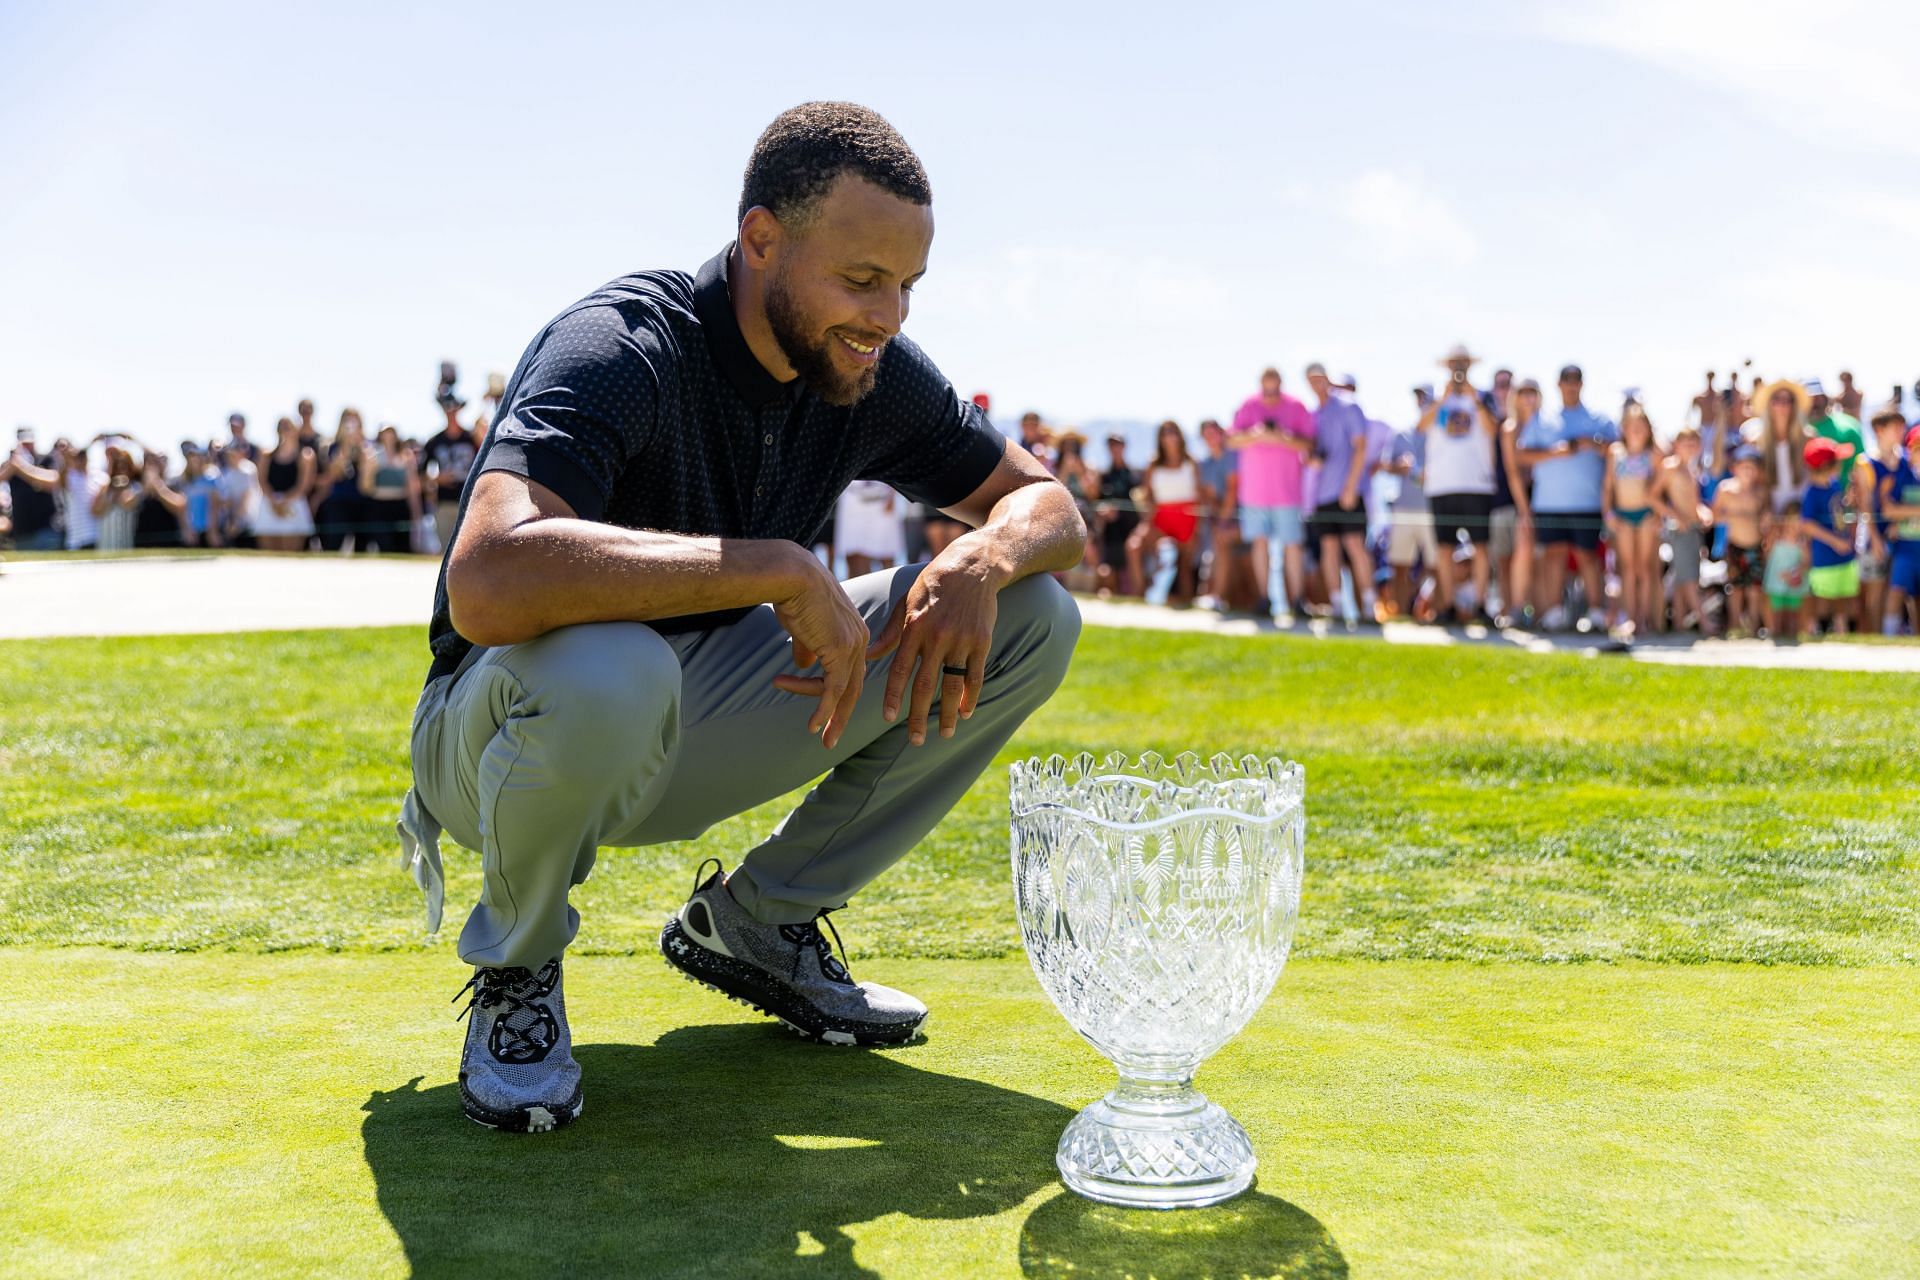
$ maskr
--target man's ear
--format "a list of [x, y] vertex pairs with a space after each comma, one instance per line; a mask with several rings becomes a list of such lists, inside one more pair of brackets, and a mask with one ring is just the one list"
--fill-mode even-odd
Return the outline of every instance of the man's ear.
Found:
[[756, 205], [748, 210], [740, 225], [738, 239], [744, 265], [753, 270], [759, 271], [767, 269], [777, 252], [785, 232], [777, 217], [766, 207]]

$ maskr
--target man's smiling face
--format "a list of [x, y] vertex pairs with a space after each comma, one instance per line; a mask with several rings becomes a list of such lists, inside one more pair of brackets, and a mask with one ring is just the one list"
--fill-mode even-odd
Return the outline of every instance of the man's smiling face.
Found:
[[856, 175], [842, 174], [799, 226], [784, 226], [765, 289], [768, 325], [783, 355], [809, 389], [831, 404], [853, 405], [871, 389], [885, 344], [902, 329], [909, 309], [911, 289], [925, 272], [933, 233], [932, 208], [894, 195]]

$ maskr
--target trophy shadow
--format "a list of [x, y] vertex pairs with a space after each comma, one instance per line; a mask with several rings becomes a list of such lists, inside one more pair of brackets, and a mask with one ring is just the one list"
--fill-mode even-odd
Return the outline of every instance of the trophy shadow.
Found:
[[1122, 1208], [1095, 1203], [1067, 1191], [1043, 1203], [1027, 1219], [1020, 1238], [1020, 1266], [1028, 1280], [1140, 1280], [1145, 1277], [1217, 1278], [1221, 1280], [1340, 1280], [1350, 1274], [1347, 1261], [1325, 1225], [1297, 1206], [1254, 1189], [1218, 1206], [1172, 1211]]
[[914, 1050], [857, 1050], [808, 1044], [771, 1025], [734, 1024], [678, 1028], [649, 1046], [609, 1044], [579, 1046], [588, 1106], [576, 1124], [547, 1135], [503, 1135], [464, 1120], [455, 1084], [420, 1089], [419, 1078], [369, 1096], [361, 1134], [381, 1209], [399, 1238], [414, 1275], [872, 1276], [855, 1261], [848, 1227], [894, 1213], [925, 1220], [992, 1216], [1021, 1204], [1056, 1178], [1051, 1153], [1071, 1110], [1012, 1090], [910, 1066]]

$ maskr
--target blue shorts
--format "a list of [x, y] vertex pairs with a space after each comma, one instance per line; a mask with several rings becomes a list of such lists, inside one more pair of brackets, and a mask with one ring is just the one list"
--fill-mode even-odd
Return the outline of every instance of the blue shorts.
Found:
[[1903, 592], [1910, 597], [1920, 598], [1920, 542], [1895, 542], [1892, 546], [1887, 576], [1889, 588]]
[[1249, 541], [1261, 538], [1269, 538], [1282, 545], [1301, 545], [1304, 541], [1304, 530], [1300, 509], [1296, 507], [1251, 505], [1242, 503], [1238, 510], [1241, 537]]

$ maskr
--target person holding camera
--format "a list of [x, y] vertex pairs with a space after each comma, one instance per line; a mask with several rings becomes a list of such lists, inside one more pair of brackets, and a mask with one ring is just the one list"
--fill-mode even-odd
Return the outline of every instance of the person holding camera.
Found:
[[95, 549], [106, 552], [128, 550], [134, 548], [137, 513], [145, 494], [139, 467], [120, 436], [111, 436], [104, 447], [106, 467], [103, 482], [95, 491], [89, 507], [96, 523]]
[[[1306, 531], [1302, 517], [1305, 462], [1314, 449], [1315, 418], [1302, 401], [1284, 393], [1278, 368], [1268, 367], [1261, 376], [1259, 393], [1243, 402], [1235, 414], [1226, 444], [1238, 454], [1240, 535], [1249, 543], [1259, 598], [1255, 609], [1283, 621], [1291, 621], [1293, 609], [1304, 605]], [[1271, 596], [1272, 546], [1281, 548], [1284, 604], [1276, 605]]]
[[32, 427], [18, 427], [15, 449], [0, 461], [0, 480], [5, 482], [10, 500], [12, 546], [21, 551], [57, 551], [62, 544], [57, 495], [60, 485], [60, 473], [53, 455], [40, 455], [35, 448], [35, 434]]
[[1442, 626], [1458, 621], [1457, 551], [1462, 539], [1470, 548], [1474, 620], [1492, 626], [1489, 608], [1491, 518], [1495, 499], [1501, 424], [1468, 379], [1470, 366], [1478, 360], [1463, 346], [1455, 346], [1442, 361], [1450, 376], [1443, 392], [1426, 405], [1416, 428], [1426, 437], [1424, 485], [1437, 545], [1434, 566], [1439, 595], [1436, 619]]
[[141, 497], [135, 511], [133, 543], [137, 548], [181, 547], [185, 542], [186, 495], [167, 478], [167, 454], [144, 448], [139, 468]]

